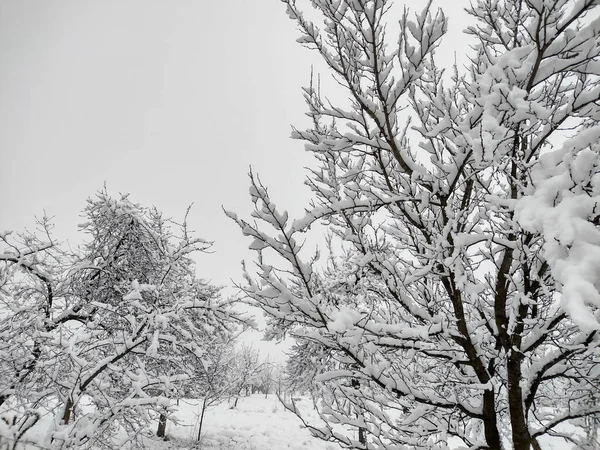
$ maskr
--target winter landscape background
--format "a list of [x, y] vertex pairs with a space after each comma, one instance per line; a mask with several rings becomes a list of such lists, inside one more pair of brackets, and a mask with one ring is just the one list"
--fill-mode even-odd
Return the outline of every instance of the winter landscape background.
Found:
[[9, 0], [0, 3], [0, 207], [0, 448], [310, 449], [600, 449], [600, 144], [600, 4], [595, 0], [481, 0], [470, 2], [363, 0], [176, 2], [130, 0], [101, 2]]

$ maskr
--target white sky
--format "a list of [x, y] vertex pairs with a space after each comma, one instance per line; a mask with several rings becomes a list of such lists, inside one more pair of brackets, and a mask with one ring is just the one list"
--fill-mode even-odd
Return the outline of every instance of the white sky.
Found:
[[[201, 237], [215, 241], [214, 254], [197, 257], [199, 275], [223, 286], [241, 278], [240, 260], [252, 257], [238, 227], [221, 212], [222, 205], [247, 217], [251, 209], [248, 193], [248, 166], [260, 174], [275, 201], [297, 217], [308, 203], [308, 190], [302, 184], [310, 159], [300, 142], [288, 139], [291, 123], [301, 128], [308, 124], [300, 88], [308, 83], [311, 63], [319, 63], [318, 56], [294, 42], [299, 35], [279, 0], [174, 0], [0, 0], [0, 230], [33, 228], [34, 216], [53, 215], [58, 237], [78, 244], [77, 224], [86, 199], [106, 184], [110, 193], [130, 192], [132, 201], [155, 206], [171, 218], [182, 219], [188, 204], [195, 203], [188, 224]], [[437, 1], [451, 17], [450, 34], [439, 53], [451, 62], [459, 40], [465, 15], [459, 10], [467, 1]], [[410, 6], [420, 10], [426, 0], [411, 0]]]

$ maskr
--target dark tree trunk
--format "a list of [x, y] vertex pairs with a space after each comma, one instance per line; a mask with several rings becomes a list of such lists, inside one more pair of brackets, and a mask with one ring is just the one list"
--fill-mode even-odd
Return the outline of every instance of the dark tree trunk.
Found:
[[361, 444], [366, 448], [367, 441], [366, 436], [366, 429], [361, 427], [358, 431], [358, 435], [359, 443]]
[[201, 434], [203, 425], [203, 421], [205, 413], [206, 407], [206, 399], [203, 399], [203, 403], [202, 406], [198, 432], [197, 441], [200, 441], [201, 439]]
[[531, 446], [531, 440], [524, 411], [522, 392], [520, 384], [521, 378], [521, 356], [516, 352], [511, 350], [507, 364], [508, 386], [508, 395], [510, 418], [512, 430], [513, 450], [530, 450]]
[[[74, 405], [73, 404], [73, 400], [70, 398], [68, 398], [65, 404], [65, 408], [63, 413], [62, 422], [63, 425], [67, 425], [70, 421]], [[50, 442], [54, 442], [54, 437], [52, 437]]]
[[485, 440], [490, 450], [501, 450], [500, 437], [497, 425], [497, 419], [495, 407], [495, 395], [492, 389], [484, 391], [483, 396], [483, 405], [484, 427]]
[[70, 419], [72, 414], [73, 406], [73, 402], [71, 398], [68, 398], [66, 404], [65, 403], [65, 408], [62, 420], [63, 425], [67, 425], [70, 421]]
[[160, 413], [159, 421], [157, 431], [157, 437], [161, 437], [164, 438], [165, 436], [167, 421], [167, 417], [164, 413]]
[[[363, 427], [359, 427], [358, 432], [358, 439], [360, 444], [366, 448], [367, 440], [366, 433], [366, 429]], [[360, 388], [360, 382], [356, 379], [352, 379], [351, 384], [353, 388], [359, 390]], [[358, 408], [356, 412], [359, 417], [360, 415], [360, 410], [359, 412]]]

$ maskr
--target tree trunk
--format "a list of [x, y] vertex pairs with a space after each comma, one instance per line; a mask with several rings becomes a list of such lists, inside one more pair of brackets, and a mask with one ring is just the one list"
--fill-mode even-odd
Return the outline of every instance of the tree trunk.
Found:
[[62, 425], [67, 425], [70, 421], [70, 420], [72, 414], [73, 406], [73, 402], [71, 398], [69, 397], [66, 402], [62, 420]]
[[[358, 439], [360, 444], [365, 448], [367, 443], [366, 430], [364, 427], [359, 427], [358, 432]], [[353, 388], [359, 390], [360, 388], [360, 382], [356, 379], [353, 378], [351, 381], [351, 384]], [[356, 412], [357, 416], [360, 417], [361, 413], [359, 409], [357, 409]]]
[[521, 356], [513, 350], [511, 350], [507, 364], [508, 388], [508, 396], [513, 445], [514, 450], [530, 450], [531, 444], [531, 437], [529, 433], [524, 411], [522, 392], [520, 383], [521, 379]]
[[[73, 402], [72, 398], [69, 397], [66, 402], [65, 405], [62, 420], [62, 424], [66, 426], [69, 422], [72, 414], [73, 408]], [[54, 442], [54, 437], [53, 435], [50, 441], [50, 442]]]
[[199, 443], [201, 440], [201, 435], [203, 423], [203, 420], [206, 408], [206, 398], [204, 398], [203, 401], [201, 412], [200, 420], [199, 425], [197, 440]]
[[361, 427], [360, 427], [358, 431], [358, 435], [359, 443], [361, 444], [366, 448], [367, 441], [366, 436], [366, 429]]
[[495, 395], [493, 389], [484, 391], [483, 396], [484, 433], [486, 442], [490, 450], [501, 450], [500, 436], [497, 425], [497, 419], [495, 407]]
[[238, 395], [235, 398], [235, 399], [234, 403], [233, 408], [236, 408], [241, 394], [241, 389], [239, 393], [238, 391]]
[[167, 421], [167, 416], [163, 413], [161, 412], [160, 414], [158, 426], [157, 431], [157, 437], [161, 437], [164, 438], [165, 436]]

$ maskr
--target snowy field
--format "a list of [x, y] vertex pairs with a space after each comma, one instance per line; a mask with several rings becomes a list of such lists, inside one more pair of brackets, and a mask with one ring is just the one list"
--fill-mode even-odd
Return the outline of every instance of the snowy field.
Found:
[[[197, 442], [197, 427], [200, 410], [198, 402], [193, 400], [182, 401], [175, 416], [179, 423], [169, 422], [167, 428], [167, 441], [160, 440], [148, 441], [146, 447], [152, 450], [174, 450], [194, 448], [204, 450], [283, 450], [287, 449], [298, 450], [340, 450], [342, 447], [335, 443], [327, 442], [314, 438], [297, 417], [282, 406], [275, 395], [269, 395], [267, 399], [261, 394], [240, 398], [237, 407], [232, 409], [227, 402], [210, 409], [205, 415], [201, 442]], [[540, 440], [543, 450], [576, 450], [574, 446], [560, 438], [551, 438], [545, 437]], [[311, 401], [306, 398], [301, 398], [295, 402], [310, 424], [316, 424], [319, 420], [312, 407]], [[568, 426], [558, 427], [564, 432], [570, 431], [572, 435], [582, 434], [584, 430]], [[464, 448], [459, 440], [450, 438], [448, 442], [450, 448], [458, 450]], [[507, 448], [511, 447], [510, 443], [506, 441]]]
[[[168, 421], [165, 440], [156, 437], [144, 438], [144, 448], [151, 450], [176, 450], [185, 449], [210, 450], [341, 450], [338, 444], [324, 441], [314, 438], [297, 417], [282, 406], [275, 395], [271, 394], [266, 398], [262, 393], [246, 397], [242, 397], [233, 409], [227, 401], [209, 409], [205, 413], [201, 440], [197, 441], [200, 406], [198, 401], [189, 399], [181, 401], [179, 406], [174, 405], [174, 421]], [[19, 443], [15, 450], [41, 450], [49, 448], [44, 443], [45, 430], [38, 426], [25, 442]], [[319, 421], [309, 399], [303, 398], [296, 400], [296, 404], [306, 417], [309, 423], [315, 424]], [[574, 450], [573, 446], [560, 439], [542, 439], [541, 443], [545, 450]], [[450, 440], [450, 447], [456, 449], [462, 448], [459, 442]], [[49, 416], [38, 425], [51, 426], [51, 420]], [[5, 441], [0, 439], [0, 449], [8, 448]], [[156, 432], [157, 423], [153, 423], [149, 431]], [[573, 433], [580, 433], [584, 430], [572, 429]]]
[[[219, 450], [231, 449], [242, 450], [277, 450], [282, 449], [305, 450], [309, 449], [320, 450], [337, 450], [342, 448], [336, 444], [323, 442], [313, 437], [295, 415], [284, 409], [275, 395], [269, 395], [266, 399], [263, 394], [240, 398], [237, 407], [232, 409], [227, 402], [208, 410], [205, 415], [201, 442], [197, 448]], [[196, 401], [182, 401], [176, 414], [179, 424], [169, 422], [167, 426], [168, 441], [156, 441], [150, 448], [154, 450], [190, 448], [191, 444], [197, 444], [196, 440], [198, 430], [197, 426], [200, 409]], [[309, 410], [309, 400], [299, 400], [299, 405], [305, 404], [304, 410]]]
[[[275, 395], [270, 395], [266, 398], [262, 393], [239, 399], [236, 409], [230, 407], [229, 403], [225, 402], [207, 410], [205, 414], [201, 442], [197, 441], [200, 410], [199, 402], [194, 400], [182, 400], [179, 406], [174, 406], [176, 412], [174, 416], [177, 422], [169, 421], [166, 429], [167, 439], [145, 438], [144, 447], [153, 450], [201, 449], [206, 450], [339, 450], [340, 446], [334, 443], [330, 443], [314, 438], [295, 415], [284, 409]], [[38, 427], [27, 440], [29, 444], [18, 444], [17, 450], [37, 450], [48, 448], [44, 444], [45, 431]], [[296, 402], [300, 410], [308, 412], [309, 417], [316, 420], [316, 416], [309, 414], [312, 410], [310, 400], [300, 399]], [[47, 418], [43, 422], [49, 426], [51, 421]], [[0, 448], [4, 448], [4, 442], [0, 440]], [[157, 423], [150, 428], [155, 432]]]

